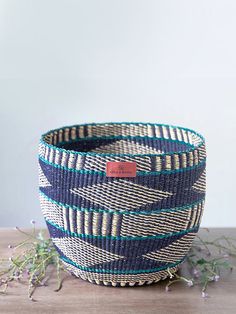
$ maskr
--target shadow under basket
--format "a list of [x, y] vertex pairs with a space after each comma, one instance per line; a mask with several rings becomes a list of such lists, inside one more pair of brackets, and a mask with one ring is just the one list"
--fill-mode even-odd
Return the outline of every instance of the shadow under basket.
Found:
[[165, 278], [176, 271], [187, 255], [199, 227], [204, 206], [205, 192], [205, 172], [206, 158], [204, 138], [194, 131], [180, 127], [149, 123], [120, 122], [120, 123], [109, 122], [107, 123], [89, 123], [59, 128], [42, 135], [39, 146], [39, 179], [41, 208], [49, 230], [50, 236], [66, 268], [76, 276], [94, 283], [115, 286], [133, 286], [153, 283]]

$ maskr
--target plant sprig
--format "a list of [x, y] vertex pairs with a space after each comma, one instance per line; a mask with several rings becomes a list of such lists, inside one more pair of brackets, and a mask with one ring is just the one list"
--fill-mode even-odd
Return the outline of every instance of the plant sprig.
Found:
[[35, 226], [35, 221], [31, 220], [33, 227], [32, 232], [28, 233], [22, 230], [18, 227], [14, 228], [25, 236], [25, 240], [14, 246], [10, 245], [8, 247], [11, 251], [11, 256], [7, 259], [2, 259], [0, 263], [0, 285], [2, 289], [0, 291], [1, 294], [6, 294], [10, 282], [14, 281], [21, 282], [27, 282], [28, 286], [28, 296], [30, 300], [35, 301], [33, 298], [33, 294], [36, 288], [42, 286], [46, 286], [49, 278], [47, 271], [48, 265], [55, 265], [57, 272], [57, 279], [58, 283], [57, 292], [61, 287], [61, 271], [63, 267], [58, 254], [51, 240], [44, 237], [43, 231], [39, 231], [36, 235]]
[[[204, 299], [208, 297], [207, 289], [210, 283], [217, 282], [219, 281], [225, 270], [232, 272], [234, 267], [231, 263], [229, 259], [231, 257], [236, 257], [236, 239], [231, 237], [221, 236], [213, 240], [204, 240], [199, 236], [197, 235], [186, 258], [184, 263], [181, 265], [180, 270], [184, 271], [187, 265], [188, 273], [188, 277], [181, 276], [177, 273], [171, 274], [170, 279], [166, 286], [166, 291], [170, 291], [170, 286], [177, 282], [181, 281], [186, 283], [190, 287], [198, 285], [201, 289], [201, 294]], [[210, 231], [206, 228], [207, 232]]]

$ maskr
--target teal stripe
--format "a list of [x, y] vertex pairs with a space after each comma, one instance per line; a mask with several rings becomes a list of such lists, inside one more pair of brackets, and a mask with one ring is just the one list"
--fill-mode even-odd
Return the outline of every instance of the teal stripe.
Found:
[[96, 238], [103, 239], [122, 240], [138, 240], [157, 239], [163, 239], [168, 238], [173, 236], [184, 235], [191, 232], [197, 232], [199, 228], [199, 225], [189, 229], [184, 230], [177, 232], [156, 235], [150, 236], [121, 236], [101, 235], [81, 234], [80, 234], [66, 230], [65, 229], [50, 221], [45, 218], [45, 221], [49, 224], [57, 229], [62, 231], [70, 236], [81, 238]]
[[[168, 174], [174, 173], [183, 172], [190, 170], [195, 169], [201, 166], [206, 163], [206, 157], [205, 159], [201, 161], [198, 165], [186, 167], [186, 168], [175, 169], [171, 170], [153, 171], [139, 171], [137, 172], [137, 176], [151, 175]], [[74, 172], [85, 174], [95, 174], [97, 175], [106, 176], [106, 172], [102, 171], [91, 170], [81, 169], [68, 168], [68, 167], [60, 165], [50, 162], [42, 157], [40, 156], [38, 156], [39, 159], [46, 164], [50, 165], [56, 168], [69, 171]]]
[[186, 210], [194, 206], [199, 204], [204, 201], [205, 197], [204, 197], [197, 201], [187, 205], [180, 207], [176, 207], [172, 208], [162, 209], [142, 211], [133, 211], [119, 210], [121, 211], [115, 210], [111, 210], [107, 209], [107, 210], [102, 209], [84, 208], [79, 207], [74, 205], [70, 206], [69, 204], [63, 203], [56, 201], [49, 197], [43, 192], [39, 189], [39, 193], [46, 199], [50, 202], [56, 205], [67, 208], [79, 211], [85, 212], [89, 212], [106, 213], [119, 214], [124, 215], [122, 214], [133, 215], [139, 215], [141, 214], [146, 215], [150, 215], [155, 213], [170, 212], [174, 212], [184, 210]]
[[170, 139], [156, 137], [142, 136], [130, 136], [115, 135], [111, 136], [96, 136], [81, 138], [77, 138], [69, 141], [59, 142], [56, 147], [58, 147], [62, 145], [68, 144], [81, 141], [87, 141], [101, 139], [123, 139], [151, 139], [155, 139], [163, 141], [167, 141], [177, 143], [183, 144], [191, 148], [194, 148], [195, 146], [189, 143], [187, 143], [183, 141], [175, 140], [170, 138]]
[[171, 268], [176, 266], [184, 261], [185, 257], [179, 261], [175, 263], [168, 264], [164, 266], [156, 268], [151, 269], [139, 270], [126, 270], [128, 271], [122, 270], [102, 269], [92, 268], [86, 267], [79, 265], [68, 258], [66, 257], [60, 256], [61, 259], [67, 263], [72, 265], [76, 267], [81, 270], [90, 272], [99, 273], [119, 274], [137, 274], [157, 272], [163, 270], [167, 270], [165, 269]]

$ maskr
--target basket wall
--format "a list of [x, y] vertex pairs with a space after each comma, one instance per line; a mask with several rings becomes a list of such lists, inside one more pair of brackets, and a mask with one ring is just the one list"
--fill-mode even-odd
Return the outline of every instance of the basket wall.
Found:
[[[139, 285], [155, 282], [168, 276], [169, 272], [174, 272], [183, 261], [199, 228], [204, 206], [205, 192], [205, 169], [206, 159], [204, 138], [194, 131], [177, 127], [146, 123], [94, 123], [67, 127], [50, 131], [42, 136], [39, 146], [39, 179], [41, 208], [54, 244], [60, 255], [61, 259], [69, 271], [83, 279], [99, 284], [118, 286]], [[135, 161], [137, 165], [137, 175], [133, 178], [108, 178], [105, 171], [107, 161]]]

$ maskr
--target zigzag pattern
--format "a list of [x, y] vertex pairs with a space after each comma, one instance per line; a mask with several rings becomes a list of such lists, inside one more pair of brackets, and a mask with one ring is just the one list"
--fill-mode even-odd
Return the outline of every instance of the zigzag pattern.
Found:
[[[114, 273], [112, 270], [118, 270], [114, 272], [127, 274], [149, 272], [154, 272], [158, 269], [170, 267], [173, 263], [166, 262], [159, 259], [150, 259], [148, 253], [152, 253], [154, 251], [159, 251], [165, 247], [168, 251], [168, 246], [185, 235], [183, 234], [170, 235], [166, 237], [164, 242], [162, 238], [154, 239], [142, 239], [138, 240], [124, 239], [116, 239], [107, 238], [105, 242], [103, 238], [81, 237], [81, 238], [69, 235], [65, 232], [57, 229], [49, 224], [48, 225], [49, 231], [57, 250], [63, 259], [68, 261], [72, 265], [76, 265], [79, 269], [94, 272]], [[181, 261], [177, 258], [175, 262], [178, 263]]]
[[106, 250], [101, 249], [82, 240], [78, 238], [63, 237], [65, 238], [52, 238], [53, 242], [59, 250], [73, 262], [83, 267], [90, 267], [97, 264], [123, 259], [124, 257], [112, 253]]

